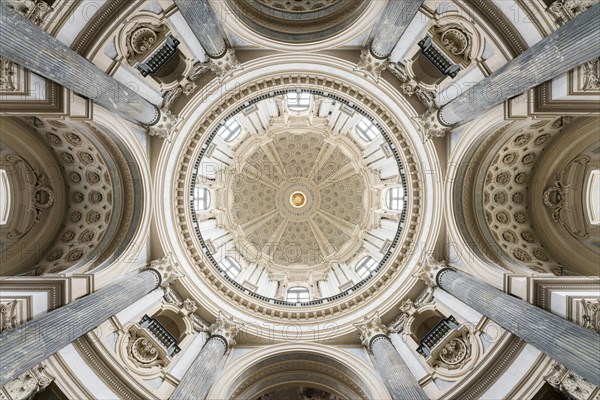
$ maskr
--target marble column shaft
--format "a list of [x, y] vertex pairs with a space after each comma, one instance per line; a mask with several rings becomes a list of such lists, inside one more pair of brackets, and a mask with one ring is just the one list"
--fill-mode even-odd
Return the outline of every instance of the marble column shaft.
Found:
[[404, 0], [400, 1], [392, 0], [387, 4], [379, 21], [377, 29], [370, 47], [371, 53], [376, 57], [382, 59], [387, 58], [392, 52], [394, 48], [417, 13], [424, 0]]
[[535, 347], [593, 384], [600, 385], [600, 335], [592, 330], [581, 327], [561, 317], [505, 293], [486, 283], [463, 272], [450, 269], [445, 269], [437, 274], [437, 285], [480, 313], [486, 316], [526, 342]]
[[379, 335], [372, 339], [370, 346], [376, 362], [376, 367], [383, 379], [393, 399], [398, 400], [429, 399], [428, 398], [408, 367], [387, 336]]
[[456, 126], [474, 119], [507, 100], [568, 71], [584, 63], [600, 56], [600, 4], [596, 4], [542, 40], [466, 91], [439, 109], [438, 116], [440, 121], [447, 126]]
[[174, 1], [196, 37], [210, 58], [221, 58], [227, 52], [227, 45], [224, 38], [224, 33], [216, 14], [207, 0], [174, 0]]
[[227, 350], [227, 345], [226, 340], [219, 336], [211, 336], [207, 341], [173, 393], [170, 398], [172, 400], [191, 400], [189, 399], [205, 400], [219, 371], [218, 368], [222, 361]]
[[148, 269], [123, 277], [97, 291], [63, 306], [13, 329], [0, 334], [0, 354], [2, 358], [0, 365], [0, 388], [12, 380], [63, 348], [76, 339], [95, 328], [115, 314], [132, 304], [148, 293], [158, 287], [161, 282], [161, 275], [154, 270]]
[[10, 8], [2, 1], [0, 5], [0, 56], [4, 57], [87, 98], [92, 100], [109, 111], [114, 112], [133, 122], [149, 126], [156, 124], [160, 119], [161, 114], [157, 107], [146, 100], [132, 89], [122, 84], [102, 71], [92, 63], [55, 38], [45, 32], [18, 12]]

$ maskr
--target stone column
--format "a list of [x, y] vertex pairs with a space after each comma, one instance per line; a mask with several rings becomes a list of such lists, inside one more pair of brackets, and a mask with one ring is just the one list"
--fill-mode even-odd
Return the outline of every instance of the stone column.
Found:
[[600, 56], [600, 47], [598, 43], [600, 12], [600, 4], [596, 4], [545, 38], [445, 105], [424, 115], [420, 120], [424, 130], [430, 131], [426, 136], [443, 136], [450, 129], [472, 120], [484, 114], [505, 101], [566, 72], [584, 63]]
[[592, 330], [586, 329], [547, 311], [517, 298], [511, 296], [486, 283], [463, 272], [448, 267], [446, 263], [429, 259], [419, 276], [429, 286], [438, 286], [480, 313], [486, 316], [526, 342], [532, 345], [574, 372], [590, 382], [600, 382], [600, 362], [597, 357], [600, 352], [600, 335]]
[[167, 112], [163, 112], [133, 90], [108, 75], [86, 59], [55, 38], [46, 33], [31, 21], [10, 7], [4, 2], [0, 2], [0, 56], [18, 64], [79, 94], [90, 99], [110, 111], [118, 114], [128, 120], [149, 127], [149, 133], [156, 136], [167, 137], [177, 121], [176, 117]]
[[98, 326], [109, 318], [138, 300], [143, 296], [160, 286], [171, 282], [179, 277], [172, 263], [168, 258], [151, 262], [144, 270], [123, 277], [95, 292], [50, 312], [43, 316], [0, 334], [0, 354], [2, 358], [0, 365], [0, 387], [4, 386], [13, 379], [22, 374], [75, 340]]
[[236, 344], [235, 337], [238, 331], [238, 325], [231, 319], [220, 314], [215, 323], [209, 329], [210, 336], [203, 347], [201, 351], [191, 365], [170, 398], [172, 400], [185, 400], [194, 399], [205, 400], [219, 372], [218, 368], [227, 353], [228, 348], [232, 347]]
[[387, 328], [381, 323], [379, 315], [376, 314], [370, 318], [365, 317], [364, 321], [355, 325], [360, 334], [361, 341], [374, 356], [375, 362], [375, 366], [381, 376], [393, 399], [398, 400], [415, 399], [429, 399], [416, 379], [412, 374], [409, 368], [395, 348], [387, 335]]
[[223, 29], [219, 20], [215, 12], [207, 0], [174, 0], [179, 10], [209, 57], [208, 66], [221, 80], [230, 75], [235, 71], [239, 69], [240, 65], [235, 56], [235, 52], [232, 48], [228, 48]]
[[386, 6], [377, 24], [373, 39], [368, 47], [361, 52], [361, 57], [356, 70], [364, 72], [365, 76], [370, 76], [377, 81], [382, 73], [387, 67], [389, 63], [387, 59], [411, 22], [414, 18], [424, 0], [404, 0], [400, 1], [390, 0]]

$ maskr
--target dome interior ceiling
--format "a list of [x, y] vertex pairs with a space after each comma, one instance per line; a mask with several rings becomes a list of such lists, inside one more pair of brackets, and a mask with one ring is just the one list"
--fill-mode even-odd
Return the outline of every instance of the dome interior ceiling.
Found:
[[[208, 249], [205, 253], [215, 267], [244, 289], [263, 293], [272, 278], [283, 276], [284, 287], [309, 286], [318, 280], [336, 279], [334, 294], [339, 294], [375, 274], [395, 249], [406, 212], [408, 197], [406, 179], [392, 141], [371, 116], [339, 99], [308, 92], [283, 92], [268, 98], [245, 104], [239, 112], [231, 114], [214, 130], [197, 161], [191, 189], [192, 213], [200, 243]], [[396, 188], [398, 208], [391, 210], [387, 204], [389, 188]], [[194, 195], [207, 192], [211, 203], [199, 203]], [[250, 286], [245, 279], [257, 274], [266, 277]], [[373, 260], [364, 274], [357, 264], [366, 259]], [[278, 291], [266, 297], [284, 298], [281, 286]], [[313, 291], [312, 301], [320, 298]], [[340, 284], [348, 283], [345, 290]]]

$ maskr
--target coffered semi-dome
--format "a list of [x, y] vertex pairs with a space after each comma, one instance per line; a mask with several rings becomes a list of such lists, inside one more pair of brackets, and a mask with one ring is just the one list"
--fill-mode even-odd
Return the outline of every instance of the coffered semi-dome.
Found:
[[386, 129], [378, 124], [371, 115], [344, 99], [319, 91], [276, 91], [245, 103], [215, 127], [204, 143], [196, 161], [190, 188], [191, 211], [198, 240], [209, 263], [241, 290], [282, 305], [312, 305], [345, 295], [374, 276], [396, 250], [404, 224], [408, 195], [406, 178], [400, 157]]

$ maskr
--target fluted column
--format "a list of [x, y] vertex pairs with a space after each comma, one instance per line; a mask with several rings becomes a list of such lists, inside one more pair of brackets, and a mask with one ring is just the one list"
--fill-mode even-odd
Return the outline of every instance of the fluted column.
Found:
[[86, 59], [55, 38], [45, 32], [21, 14], [8, 6], [5, 2], [0, 2], [0, 56], [10, 60], [85, 97], [90, 99], [110, 111], [118, 114], [131, 121], [150, 127], [150, 134], [165, 137], [176, 122], [177, 119], [167, 112], [163, 112], [134, 91], [108, 75]]
[[390, 0], [386, 6], [380, 19], [377, 25], [376, 32], [370, 46], [371, 53], [375, 56], [381, 59], [386, 58], [391, 54], [394, 48], [417, 13], [424, 0], [406, 0], [398, 1]]
[[597, 357], [600, 353], [600, 335], [592, 330], [586, 329], [547, 311], [517, 298], [513, 297], [478, 279], [463, 272], [450, 268], [443, 262], [428, 260], [420, 276], [429, 286], [437, 285], [483, 315], [489, 318], [504, 328], [570, 369], [590, 382], [596, 383], [600, 382], [600, 361]]
[[209, 329], [210, 336], [203, 347], [201, 351], [191, 365], [170, 398], [172, 400], [188, 400], [192, 399], [205, 400], [219, 372], [218, 368], [225, 356], [229, 348], [235, 345], [235, 337], [238, 331], [238, 325], [231, 319], [220, 314], [216, 322]]
[[0, 387], [4, 386], [13, 379], [49, 357], [81, 336], [95, 328], [115, 314], [132, 304], [159, 286], [171, 282], [178, 277], [170, 260], [166, 259], [153, 261], [146, 269], [123, 277], [91, 294], [76, 300], [41, 317], [25, 323], [18, 327], [0, 334], [0, 353], [2, 360], [0, 364]]
[[179, 10], [209, 57], [208, 66], [218, 77], [222, 79], [230, 75], [236, 70], [241, 67], [235, 56], [235, 51], [228, 47], [223, 29], [217, 16], [207, 0], [174, 0]]
[[442, 136], [449, 128], [457, 126], [477, 118], [503, 102], [576, 67], [600, 56], [600, 4], [596, 4], [533, 46], [475, 85], [440, 108], [437, 112], [426, 114], [422, 119], [426, 129], [435, 130], [428, 136]]
[[389, 0], [375, 28], [375, 32], [373, 38], [368, 47], [362, 50], [359, 62], [356, 68], [357, 71], [362, 71], [365, 76], [371, 76], [374, 80], [378, 81], [381, 74], [389, 65], [388, 58], [411, 22], [414, 18], [424, 0]]
[[381, 323], [379, 315], [376, 314], [370, 318], [365, 317], [364, 321], [355, 325], [360, 334], [361, 341], [374, 356], [375, 362], [375, 366], [381, 376], [393, 399], [398, 400], [411, 400], [428, 399], [428, 398], [405, 362], [395, 348], [387, 335], [387, 328]]

